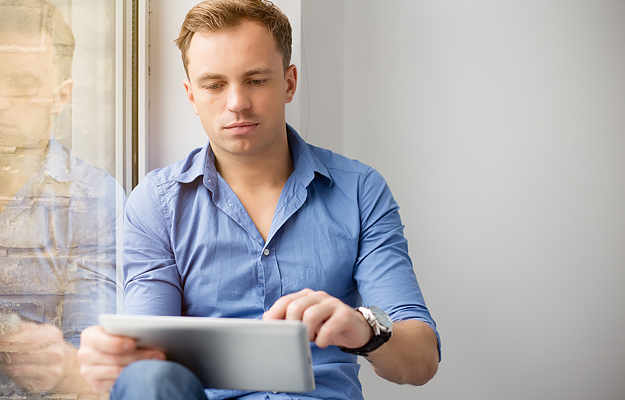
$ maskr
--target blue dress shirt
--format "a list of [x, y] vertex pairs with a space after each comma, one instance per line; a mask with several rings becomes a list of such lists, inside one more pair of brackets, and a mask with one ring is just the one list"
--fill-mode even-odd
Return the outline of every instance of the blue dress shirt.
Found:
[[[125, 213], [124, 236], [124, 314], [173, 315], [216, 317], [259, 318], [280, 297], [306, 288], [322, 290], [352, 306], [375, 305], [386, 311], [394, 321], [416, 319], [425, 322], [436, 332], [435, 324], [425, 304], [410, 260], [397, 205], [381, 175], [369, 166], [305, 143], [291, 127], [287, 126], [289, 144], [295, 168], [281, 192], [267, 240], [263, 239], [240, 201], [215, 168], [213, 154], [208, 143], [203, 148], [192, 151], [185, 160], [149, 173], [131, 194]], [[304, 394], [247, 393], [206, 389], [209, 399], [240, 397], [247, 399], [362, 399], [356, 356], [342, 352], [335, 345], [323, 350], [311, 343], [316, 385], [315, 391]]]

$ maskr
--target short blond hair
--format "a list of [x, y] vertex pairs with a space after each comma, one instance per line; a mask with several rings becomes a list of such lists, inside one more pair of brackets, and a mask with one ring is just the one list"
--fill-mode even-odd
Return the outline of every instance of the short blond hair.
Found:
[[188, 50], [193, 36], [196, 32], [217, 31], [226, 28], [238, 26], [242, 20], [251, 20], [257, 22], [266, 27], [271, 36], [275, 40], [278, 50], [282, 56], [285, 71], [289, 67], [292, 49], [292, 29], [288, 19], [271, 1], [265, 0], [207, 0], [196, 5], [188, 12], [181, 28], [179, 36], [175, 41], [182, 54], [182, 60], [188, 77]]

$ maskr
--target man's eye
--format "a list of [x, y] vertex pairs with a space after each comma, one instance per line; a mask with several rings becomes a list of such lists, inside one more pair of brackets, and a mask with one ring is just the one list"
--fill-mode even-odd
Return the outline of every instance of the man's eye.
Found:
[[204, 85], [205, 89], [215, 91], [213, 90], [217, 90], [223, 86], [220, 84], [211, 84], [209, 85]]
[[265, 79], [255, 79], [250, 81], [250, 83], [253, 85], [261, 85], [267, 82], [266, 81]]

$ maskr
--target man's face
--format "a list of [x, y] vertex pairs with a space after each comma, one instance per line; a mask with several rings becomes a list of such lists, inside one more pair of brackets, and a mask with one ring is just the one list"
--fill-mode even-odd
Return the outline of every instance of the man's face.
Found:
[[216, 156], [253, 158], [269, 156], [276, 146], [286, 144], [285, 104], [291, 101], [296, 90], [297, 72], [293, 65], [284, 73], [282, 58], [273, 39], [265, 28], [255, 22], [244, 20], [239, 26], [214, 32], [194, 33], [188, 52], [188, 70], [189, 80], [184, 82], [188, 97], [194, 111], [199, 117]]
[[0, 147], [43, 148], [48, 144], [53, 115], [58, 114], [69, 100], [72, 86], [71, 81], [61, 82], [55, 62], [53, 45], [49, 37], [42, 41], [43, 35], [26, 36], [17, 34], [4, 35], [0, 36], [0, 98]]

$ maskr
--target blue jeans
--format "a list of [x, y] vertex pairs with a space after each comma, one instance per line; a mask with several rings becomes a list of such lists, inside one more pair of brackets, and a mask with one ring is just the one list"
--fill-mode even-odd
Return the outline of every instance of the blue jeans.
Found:
[[125, 367], [111, 390], [111, 400], [207, 400], [202, 383], [190, 370], [179, 364], [167, 361], [149, 360], [135, 362]]

